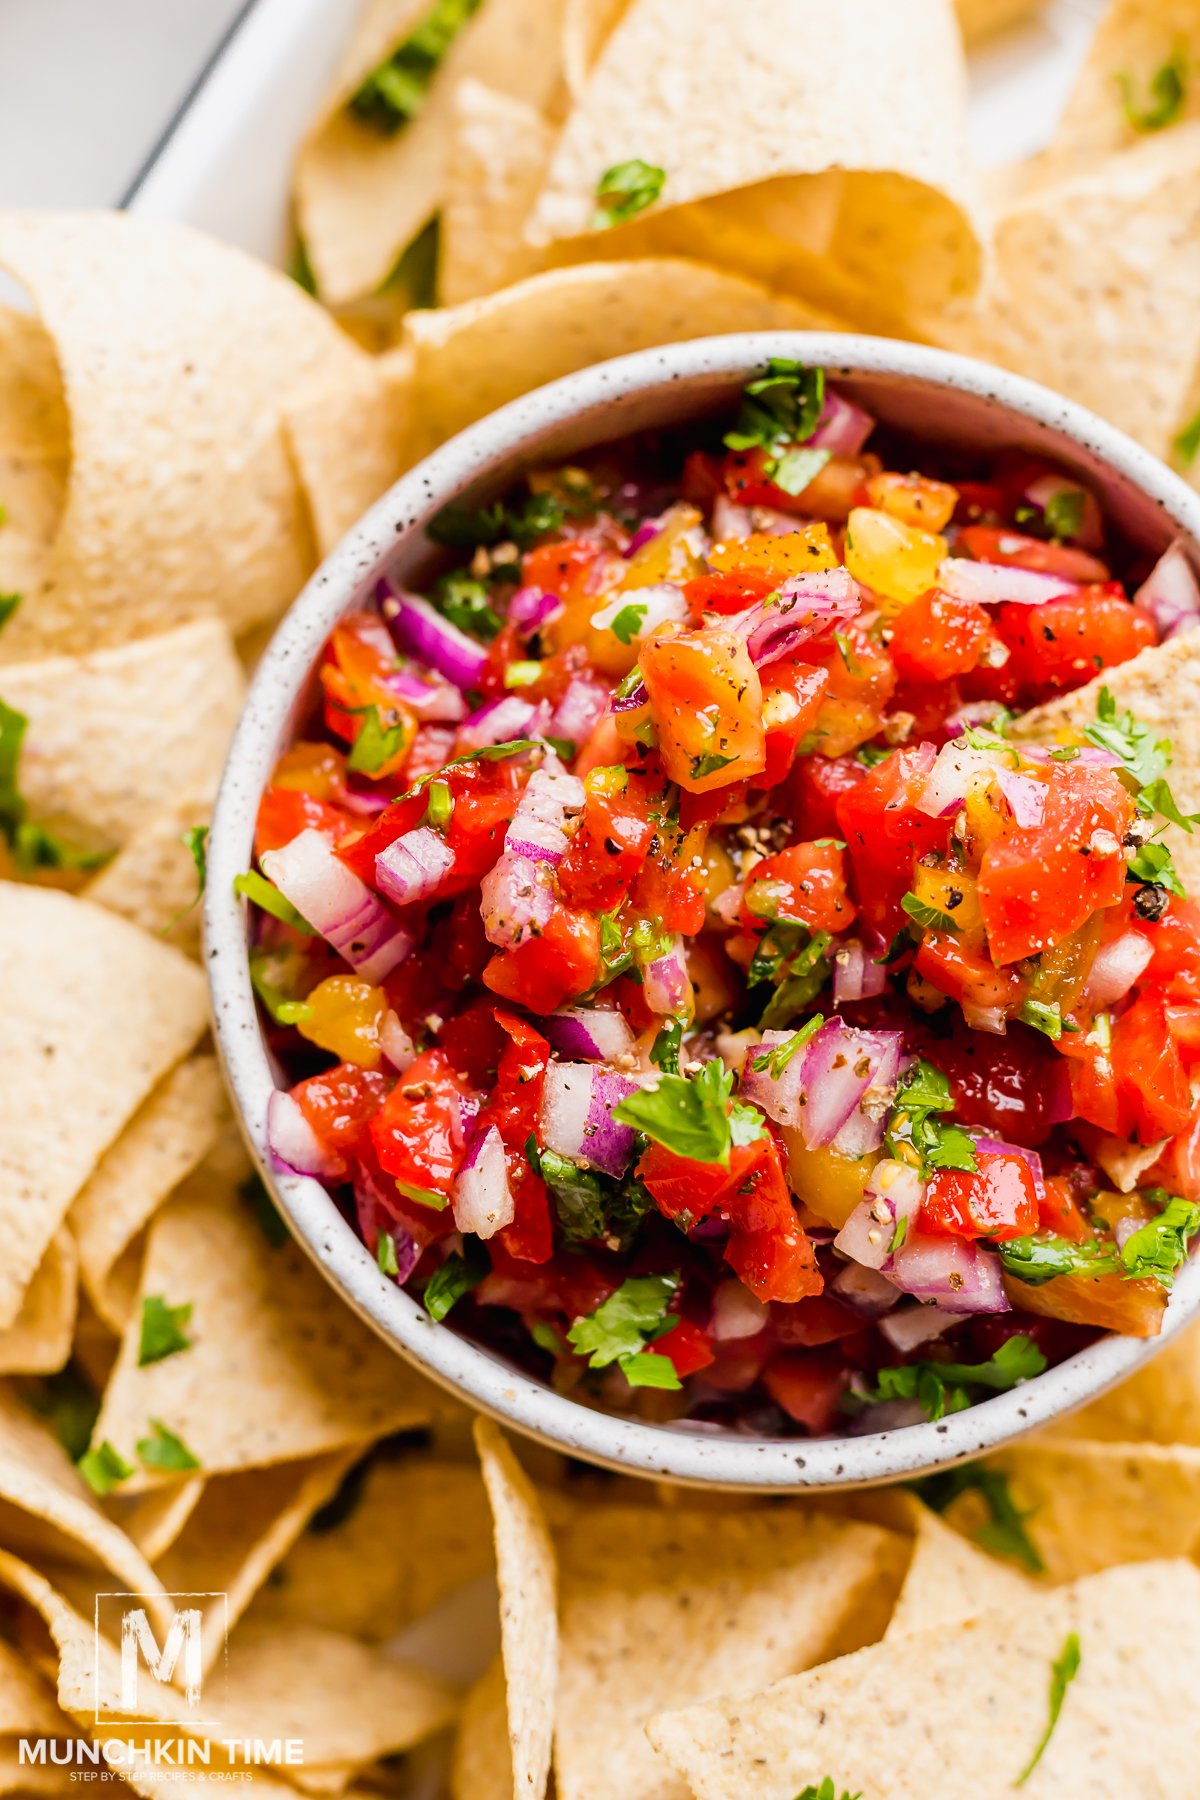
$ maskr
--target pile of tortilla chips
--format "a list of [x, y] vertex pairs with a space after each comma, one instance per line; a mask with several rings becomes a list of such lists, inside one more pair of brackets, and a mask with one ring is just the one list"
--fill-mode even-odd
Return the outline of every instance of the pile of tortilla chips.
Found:
[[[0, 214], [0, 259], [29, 302], [0, 316], [0, 1792], [64, 1795], [95, 1751], [138, 1792], [244, 1778], [263, 1794], [586, 1800], [721, 1800], [1009, 1794], [1192, 1794], [1200, 1765], [1200, 1326], [1112, 1396], [979, 1464], [889, 1494], [770, 1501], [691, 1493], [592, 1473], [502, 1438], [410, 1372], [343, 1308], [286, 1234], [240, 1148], [210, 1045], [194, 905], [212, 796], [255, 648], [320, 558], [401, 470], [453, 431], [543, 381], [625, 350], [732, 329], [810, 325], [881, 330], [973, 349], [1085, 400], [1187, 470], [1200, 449], [1200, 7], [1196, 0], [1114, 0], [1049, 148], [993, 183], [990, 219], [966, 149], [962, 42], [1003, 29], [1034, 0], [812, 0], [370, 0], [297, 165], [296, 210], [309, 289], [195, 233], [124, 217]], [[1200, 807], [1200, 651], [1185, 637], [1110, 677], [1121, 701], [1174, 736], [1179, 799]], [[1086, 689], [1024, 722], [1043, 733], [1070, 719]]]

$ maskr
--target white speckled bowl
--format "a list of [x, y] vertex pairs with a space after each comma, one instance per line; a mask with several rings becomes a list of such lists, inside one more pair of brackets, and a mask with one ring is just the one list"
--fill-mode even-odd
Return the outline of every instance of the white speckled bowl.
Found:
[[422, 526], [447, 502], [465, 492], [489, 499], [529, 465], [571, 457], [590, 445], [662, 424], [691, 420], [730, 407], [748, 376], [774, 354], [818, 364], [877, 417], [936, 443], [989, 447], [1016, 445], [1051, 454], [1092, 484], [1123, 533], [1156, 554], [1178, 535], [1200, 538], [1200, 498], [1137, 444], [1079, 407], [1011, 374], [929, 348], [863, 337], [809, 333], [733, 334], [645, 351], [579, 372], [521, 398], [457, 436], [396, 484], [328, 558], [285, 617], [258, 669], [225, 771], [209, 846], [205, 930], [218, 1044], [250, 1146], [292, 1230], [340, 1294], [376, 1331], [425, 1374], [487, 1413], [550, 1446], [620, 1471], [699, 1485], [770, 1491], [860, 1486], [911, 1477], [976, 1455], [1083, 1404], [1140, 1366], [1200, 1309], [1200, 1263], [1192, 1262], [1177, 1283], [1161, 1338], [1148, 1342], [1109, 1336], [1025, 1385], [940, 1421], [866, 1436], [818, 1439], [742, 1437], [723, 1430], [637, 1423], [574, 1403], [427, 1317], [420, 1305], [384, 1276], [316, 1179], [279, 1176], [267, 1166], [265, 1118], [275, 1079], [258, 1021], [248, 970], [246, 912], [231, 883], [249, 865], [259, 795], [301, 717], [321, 650], [337, 619], [366, 596], [384, 569], [417, 584], [432, 552]]

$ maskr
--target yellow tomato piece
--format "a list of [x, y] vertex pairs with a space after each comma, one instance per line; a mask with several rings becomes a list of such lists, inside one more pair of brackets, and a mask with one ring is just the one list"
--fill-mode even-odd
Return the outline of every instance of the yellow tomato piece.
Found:
[[952, 919], [958, 934], [964, 940], [983, 939], [983, 921], [977, 894], [977, 883], [974, 877], [962, 871], [925, 866], [918, 863], [915, 869], [912, 890], [919, 900]]
[[703, 521], [696, 507], [681, 502], [671, 506], [663, 516], [662, 528], [627, 560], [623, 577], [617, 584], [619, 592], [666, 582], [680, 583], [704, 572], [704, 563], [688, 539], [688, 534]]
[[940, 532], [950, 521], [959, 499], [958, 490], [947, 484], [916, 474], [904, 474], [888, 471], [872, 477], [865, 483], [871, 505], [912, 526], [932, 532]]
[[936, 583], [937, 571], [948, 550], [944, 537], [920, 530], [880, 510], [859, 507], [850, 512], [846, 537], [846, 568], [885, 602], [884, 611], [895, 611], [919, 597]]
[[839, 566], [827, 526], [822, 522], [814, 522], [797, 531], [784, 534], [753, 533], [747, 538], [720, 541], [710, 549], [707, 559], [709, 568], [715, 572], [749, 569], [760, 570], [781, 582], [796, 575], [832, 569]]
[[879, 1158], [876, 1153], [857, 1159], [847, 1158], [828, 1148], [808, 1150], [798, 1130], [788, 1127], [783, 1133], [787, 1148], [790, 1185], [797, 1196], [814, 1213], [832, 1227], [840, 1230], [863, 1199], [867, 1182]]
[[670, 778], [691, 793], [705, 792], [760, 774], [766, 765], [761, 683], [744, 640], [731, 631], [713, 628], [652, 636], [642, 647], [639, 659], [657, 732], [660, 755]]
[[329, 745], [302, 741], [288, 749], [277, 764], [272, 777], [272, 785], [305, 792], [320, 800], [337, 799], [344, 790], [346, 756]]
[[1168, 1298], [1166, 1291], [1153, 1279], [1129, 1279], [1122, 1274], [1111, 1272], [1099, 1275], [1072, 1274], [1059, 1276], [1036, 1286], [1004, 1274], [1004, 1288], [1015, 1309], [1078, 1324], [1090, 1325], [1144, 1339], [1159, 1335]]
[[320, 983], [307, 997], [309, 1012], [296, 1023], [301, 1036], [345, 1061], [375, 1071], [383, 1062], [380, 1036], [387, 1005], [383, 990], [354, 976], [332, 976]]

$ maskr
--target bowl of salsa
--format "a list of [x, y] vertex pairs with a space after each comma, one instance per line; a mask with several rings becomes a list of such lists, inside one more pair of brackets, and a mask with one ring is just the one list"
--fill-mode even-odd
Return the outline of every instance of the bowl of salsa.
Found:
[[220, 1046], [246, 1131], [284, 1215], [345, 1297], [427, 1375], [569, 1454], [682, 1481], [769, 1487], [863, 1484], [968, 1457], [1084, 1401], [1134, 1367], [1200, 1305], [1200, 911], [1187, 892], [1200, 781], [1182, 724], [1195, 706], [1197, 496], [1144, 451], [1079, 408], [1013, 376], [944, 353], [882, 340], [791, 333], [730, 336], [645, 352], [569, 376], [471, 427], [398, 483], [314, 576], [263, 657], [231, 756], [211, 835], [205, 926]]

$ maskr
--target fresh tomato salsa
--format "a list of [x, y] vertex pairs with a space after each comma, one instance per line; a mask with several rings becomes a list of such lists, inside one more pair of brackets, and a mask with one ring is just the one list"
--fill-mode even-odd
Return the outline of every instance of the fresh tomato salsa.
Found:
[[1191, 621], [1170, 556], [1152, 570], [1108, 529], [1095, 495], [1059, 468], [1013, 451], [982, 464], [894, 437], [814, 370], [779, 360], [748, 384], [736, 417], [595, 452], [581, 465], [537, 471], [501, 502], [434, 520], [446, 567], [423, 595], [389, 583], [333, 631], [319, 670], [319, 705], [262, 796], [253, 868], [237, 883], [256, 908], [252, 971], [272, 1050], [288, 1075], [268, 1119], [277, 1166], [321, 1178], [387, 1274], [442, 1320], [581, 1401], [704, 1429], [803, 1434], [874, 1430], [941, 1416], [1036, 1375], [1106, 1330], [1152, 1336], [1200, 1221], [1200, 916], [1185, 893], [1164, 832], [1192, 829], [1171, 791], [1171, 747], [1101, 685], [1082, 723], [1027, 730], [1021, 715], [1126, 663]]

